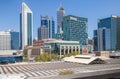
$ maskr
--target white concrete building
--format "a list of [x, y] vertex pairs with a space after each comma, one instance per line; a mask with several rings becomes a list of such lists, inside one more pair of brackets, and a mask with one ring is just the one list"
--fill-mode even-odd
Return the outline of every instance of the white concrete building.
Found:
[[22, 10], [20, 14], [20, 48], [23, 49], [24, 49], [25, 46], [32, 45], [33, 41], [33, 16], [32, 12], [28, 6], [23, 2], [22, 5]]
[[60, 56], [61, 57], [65, 55], [66, 54], [76, 52], [80, 53], [80, 48], [79, 41], [70, 41], [58, 40], [55, 40], [47, 42], [44, 44], [44, 46], [49, 47], [51, 48], [47, 51], [50, 52], [48, 51], [59, 54]]
[[105, 60], [100, 57], [96, 57], [91, 55], [76, 55], [78, 56], [65, 57], [63, 60], [67, 62], [70, 62], [84, 64], [103, 64], [107, 62], [103, 61]]
[[11, 37], [10, 32], [2, 31], [0, 31], [0, 50], [10, 50], [11, 48]]

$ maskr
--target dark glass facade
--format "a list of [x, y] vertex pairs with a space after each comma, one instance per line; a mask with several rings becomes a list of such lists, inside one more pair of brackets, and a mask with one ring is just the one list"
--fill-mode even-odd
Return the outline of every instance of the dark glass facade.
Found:
[[53, 20], [49, 20], [49, 38], [55, 38], [55, 22]]
[[48, 19], [46, 18], [47, 19], [42, 19], [41, 17], [41, 26], [45, 26], [48, 27]]
[[120, 18], [117, 18], [117, 48], [115, 49], [120, 50]]
[[94, 51], [97, 51], [98, 49], [98, 39], [97, 30], [94, 30], [94, 34], [93, 32], [94, 38], [93, 36], [94, 42]]
[[98, 23], [98, 28], [105, 28], [103, 27], [110, 28], [111, 26], [112, 19], [111, 21], [111, 19], [113, 18], [107, 18], [103, 19], [100, 19]]
[[18, 49], [22, 49], [22, 13], [20, 13], [20, 36], [19, 34], [20, 38], [20, 48]]
[[116, 24], [118, 23], [116, 22], [117, 18], [115, 17], [108, 17], [110, 18], [101, 19], [99, 20], [98, 25], [98, 29], [101, 28], [107, 28], [111, 30], [110, 34], [111, 36], [111, 50], [116, 50], [116, 46], [117, 42], [116, 39], [117, 38], [116, 35], [117, 28], [116, 30], [117, 26]]
[[[103, 50], [105, 50], [109, 48], [109, 50], [120, 50], [120, 40], [119, 42], [120, 38], [120, 33], [119, 35], [120, 29], [120, 18], [117, 16], [112, 15], [112, 16], [107, 18], [101, 19], [98, 21], [98, 29], [104, 28], [109, 29], [110, 29], [110, 31], [106, 31], [106, 33], [102, 32], [105, 33], [102, 35], [106, 34], [108, 35], [104, 37], [104, 36], [101, 38], [107, 38], [101, 41], [105, 42], [103, 41], [110, 39], [109, 43], [106, 41], [108, 45], [105, 45], [108, 47]], [[96, 46], [97, 42], [94, 42], [95, 47]], [[96, 37], [94, 34], [94, 39]], [[96, 41], [96, 39], [93, 40]], [[93, 49], [97, 50], [95, 48]], [[110, 48], [109, 46], [110, 44]], [[108, 36], [110, 37], [107, 37]]]
[[[55, 38], [55, 21], [53, 19], [48, 19], [48, 17], [47, 16], [41, 16], [41, 26], [38, 28], [38, 40], [42, 40], [42, 39]], [[43, 31], [42, 31], [43, 30]], [[43, 33], [42, 33], [43, 32]]]
[[66, 40], [79, 41], [80, 43], [80, 45], [86, 45], [87, 43], [88, 34], [87, 33], [87, 29], [88, 25], [87, 27], [88, 19], [87, 18], [79, 17], [71, 15], [67, 15], [69, 16], [65, 16], [63, 19], [63, 39]]
[[27, 33], [28, 37], [27, 38], [28, 42], [27, 40], [28, 44], [28, 45], [32, 45], [32, 40], [33, 42], [32, 37], [33, 39], [32, 34], [32, 14], [31, 13], [27, 13], [27, 23], [28, 25], [27, 27], [28, 29]]
[[11, 50], [19, 50], [19, 45], [20, 47], [19, 42], [20, 44], [19, 39], [19, 32], [10, 32], [11, 36]]

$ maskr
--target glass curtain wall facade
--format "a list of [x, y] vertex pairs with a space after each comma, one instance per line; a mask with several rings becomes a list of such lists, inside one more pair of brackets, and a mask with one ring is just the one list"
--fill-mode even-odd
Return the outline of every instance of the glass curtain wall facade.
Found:
[[48, 16], [41, 16], [41, 26], [46, 26], [48, 29]]
[[49, 38], [55, 38], [55, 23], [53, 19], [53, 18], [49, 20]]
[[100, 19], [98, 22], [98, 29], [101, 28], [111, 29], [109, 30], [111, 31], [107, 33], [111, 33], [107, 35], [111, 36], [109, 37], [110, 39], [110, 45], [109, 43], [110, 47], [111, 45], [110, 50], [120, 50], [120, 45], [119, 47], [120, 41], [119, 43], [120, 37], [119, 39], [120, 35], [119, 33], [120, 31], [120, 18], [118, 16], [112, 15], [111, 17], [103, 19]]
[[58, 34], [63, 33], [63, 28], [62, 24], [63, 18], [65, 15], [65, 11], [63, 7], [59, 7], [57, 11], [57, 32]]
[[120, 50], [120, 17], [118, 18], [117, 19], [117, 50]]
[[[55, 23], [53, 19], [54, 18], [49, 19], [48, 16], [41, 16], [41, 25], [38, 29], [38, 40], [46, 39], [51, 38], [51, 39], [55, 37]], [[42, 32], [43, 32], [43, 33], [42, 34]]]
[[87, 22], [88, 24], [88, 19], [87, 18], [79, 17], [71, 15], [67, 15], [69, 16], [65, 16], [63, 19], [63, 39], [66, 40], [79, 41], [80, 43], [80, 45], [86, 45], [87, 43], [88, 36], [87, 31], [88, 26]]
[[23, 2], [22, 5], [22, 10], [20, 14], [20, 49], [24, 49], [25, 45], [26, 46], [32, 45], [33, 41], [33, 16], [32, 12], [28, 6]]
[[19, 45], [20, 47], [19, 42], [20, 44], [19, 39], [19, 32], [10, 32], [11, 38], [11, 50], [19, 50]]
[[[103, 28], [99, 28], [97, 31], [97, 41], [98, 47], [98, 51], [108, 51], [112, 48], [111, 47], [110, 39], [111, 41], [110, 36], [110, 29]], [[96, 43], [96, 40], [95, 41]]]
[[94, 38], [93, 36], [94, 42], [94, 51], [97, 51], [98, 49], [98, 35], [97, 30], [94, 30], [93, 32]]

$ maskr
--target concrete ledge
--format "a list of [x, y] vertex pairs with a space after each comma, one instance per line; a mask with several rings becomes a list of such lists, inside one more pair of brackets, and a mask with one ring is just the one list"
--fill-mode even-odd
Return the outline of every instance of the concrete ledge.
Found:
[[[84, 73], [75, 74], [71, 75], [61, 76], [54, 77], [44, 78], [42, 79], [112, 79], [110, 78], [115, 79], [120, 79], [120, 69], [116, 69], [118, 70], [114, 70], [100, 71], [96, 72]], [[40, 79], [40, 78], [39, 77], [39, 79]]]

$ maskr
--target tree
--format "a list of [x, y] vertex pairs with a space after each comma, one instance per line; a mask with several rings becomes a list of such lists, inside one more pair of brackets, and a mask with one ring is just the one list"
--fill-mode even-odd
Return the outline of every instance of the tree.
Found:
[[64, 56], [66, 57], [75, 56], [81, 54], [78, 52], [71, 52], [73, 53], [68, 53]]
[[26, 57], [24, 57], [23, 61], [26, 62], [28, 62], [28, 58]]
[[58, 60], [59, 58], [60, 57], [56, 54], [50, 53], [52, 54], [44, 53], [40, 55], [35, 57], [35, 61], [40, 62], [44, 62], [51, 61], [53, 59], [54, 60]]

